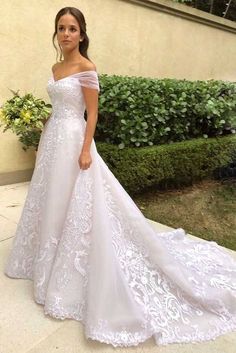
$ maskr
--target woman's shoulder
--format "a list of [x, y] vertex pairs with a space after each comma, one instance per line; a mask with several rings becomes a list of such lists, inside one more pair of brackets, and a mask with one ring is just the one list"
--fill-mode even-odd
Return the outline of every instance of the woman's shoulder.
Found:
[[[74, 63], [71, 67], [72, 70], [70, 71], [78, 72], [97, 71], [96, 66], [93, 62], [88, 59], [84, 57], [83, 58], [80, 62], [76, 63]], [[60, 67], [63, 71], [63, 62], [55, 62], [57, 63], [53, 64], [51, 70], [52, 68], [53, 75], [59, 69], [60, 72]]]
[[52, 69], [53, 74], [56, 70], [57, 70], [61, 63], [59, 62], [55, 62], [57, 63], [53, 64]]
[[77, 68], [78, 72], [89, 71], [97, 71], [96, 69], [96, 65], [91, 61], [85, 58], [79, 63]]

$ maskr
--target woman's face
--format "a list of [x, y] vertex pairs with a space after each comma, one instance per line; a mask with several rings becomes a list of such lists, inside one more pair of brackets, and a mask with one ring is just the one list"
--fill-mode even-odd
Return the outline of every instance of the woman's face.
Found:
[[75, 17], [69, 14], [64, 14], [66, 15], [61, 16], [58, 22], [57, 27], [57, 37], [58, 43], [61, 47], [62, 51], [70, 51], [74, 49], [74, 48], [78, 48], [81, 37], [80, 36], [80, 27]]

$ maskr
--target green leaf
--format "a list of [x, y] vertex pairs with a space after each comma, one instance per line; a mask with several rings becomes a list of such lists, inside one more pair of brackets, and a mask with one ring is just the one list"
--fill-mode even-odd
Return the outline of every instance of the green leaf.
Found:
[[125, 147], [124, 143], [121, 143], [118, 145], [119, 149], [123, 149]]

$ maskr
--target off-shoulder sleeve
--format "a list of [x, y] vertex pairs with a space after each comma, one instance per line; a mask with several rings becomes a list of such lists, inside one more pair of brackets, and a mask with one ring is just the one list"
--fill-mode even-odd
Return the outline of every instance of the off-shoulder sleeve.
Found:
[[84, 71], [79, 73], [79, 79], [80, 85], [84, 87], [96, 89], [99, 91], [100, 91], [99, 80], [98, 81], [98, 76], [96, 71]]

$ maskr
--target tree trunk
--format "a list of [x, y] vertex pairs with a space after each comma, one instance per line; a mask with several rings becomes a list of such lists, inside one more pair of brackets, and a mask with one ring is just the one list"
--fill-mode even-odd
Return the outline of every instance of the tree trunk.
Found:
[[228, 4], [227, 2], [227, 7], [224, 13], [223, 14], [224, 19], [226, 16], [232, 1], [233, 0], [229, 0]]
[[214, 5], [214, 0], [211, 0], [210, 13], [212, 14], [213, 13]]

